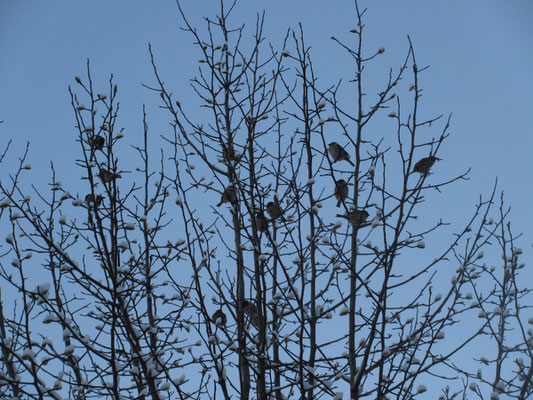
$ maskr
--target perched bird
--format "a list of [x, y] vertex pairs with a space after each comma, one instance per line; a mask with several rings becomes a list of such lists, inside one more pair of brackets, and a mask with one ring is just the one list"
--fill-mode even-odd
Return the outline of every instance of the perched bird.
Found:
[[89, 144], [93, 150], [102, 150], [105, 144], [105, 139], [104, 137], [99, 135], [92, 136], [94, 137], [89, 138], [88, 142]]
[[416, 163], [413, 169], [413, 172], [417, 172], [420, 173], [425, 176], [429, 173], [430, 168], [434, 165], [435, 161], [440, 160], [440, 159], [434, 156], [428, 156], [430, 157], [423, 158]]
[[337, 205], [337, 207], [341, 207], [339, 206], [345, 201], [348, 196], [349, 191], [347, 182], [345, 180], [341, 179], [336, 181], [334, 195], [337, 200], [338, 200]]
[[259, 325], [260, 319], [258, 311], [255, 305], [251, 302], [247, 300], [242, 300], [241, 305], [243, 311], [250, 319], [251, 324], [256, 328], [259, 328]]
[[237, 196], [235, 188], [233, 185], [228, 185], [230, 186], [226, 187], [221, 197], [221, 198], [220, 202], [216, 205], [219, 207], [224, 203], [235, 203], [237, 200]]
[[222, 153], [223, 159], [227, 164], [233, 165], [233, 163], [237, 163], [241, 160], [243, 155], [241, 153], [237, 152], [233, 149], [230, 149], [223, 144], [223, 149]]
[[280, 206], [278, 202], [271, 201], [267, 203], [267, 207], [266, 210], [269, 215], [271, 218], [271, 220], [274, 220], [280, 217], [282, 221], [285, 221], [285, 218], [283, 216], [283, 211]]
[[261, 232], [263, 232], [267, 231], [268, 227], [268, 221], [267, 219], [262, 212], [257, 212], [255, 216], [255, 218], [257, 229]]
[[95, 200], [92, 194], [87, 194], [85, 197], [85, 201], [90, 208], [94, 206], [94, 208], [98, 208], [101, 204], [103, 200], [103, 196], [99, 195], [96, 196], [96, 198]]
[[348, 152], [336, 142], [331, 142], [328, 147], [328, 151], [332, 159], [333, 159], [333, 163], [344, 160], [349, 162], [352, 166], [354, 166], [353, 162], [350, 159]]
[[352, 210], [354, 211], [350, 211], [347, 215], [342, 215], [338, 214], [335, 216], [343, 218], [349, 221], [354, 227], [358, 227], [367, 219], [369, 215], [367, 211], [365, 210]]
[[219, 309], [213, 314], [211, 319], [213, 323], [217, 326], [225, 326], [227, 321], [227, 318], [225, 314], [222, 310], [223, 309]]
[[100, 168], [99, 176], [101, 180], [105, 183], [108, 183], [113, 181], [118, 178], [121, 178], [121, 176], [122, 175], [113, 173], [107, 170], [102, 168], [101, 170]]

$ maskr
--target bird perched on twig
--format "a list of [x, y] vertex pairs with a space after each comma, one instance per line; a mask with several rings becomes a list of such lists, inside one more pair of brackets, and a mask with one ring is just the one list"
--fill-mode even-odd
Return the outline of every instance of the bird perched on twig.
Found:
[[92, 150], [102, 150], [105, 144], [105, 139], [104, 137], [99, 135], [96, 135], [88, 139], [88, 142], [91, 147]]
[[268, 219], [264, 216], [263, 212], [257, 212], [255, 216], [255, 219], [257, 228], [260, 232], [264, 232], [267, 231], [268, 227]]
[[213, 314], [211, 319], [213, 323], [217, 326], [225, 326], [227, 321], [227, 318], [225, 314], [222, 310], [223, 309], [219, 309]]
[[230, 186], [226, 187], [221, 197], [220, 201], [217, 205], [217, 207], [221, 206], [224, 203], [235, 203], [237, 200], [237, 196], [235, 188], [233, 185], [228, 185]]
[[101, 170], [100, 168], [99, 176], [101, 180], [105, 183], [108, 183], [113, 181], [118, 178], [122, 178], [120, 174], [113, 173], [107, 170], [102, 168]]
[[349, 162], [352, 166], [354, 166], [353, 162], [350, 159], [348, 152], [341, 146], [337, 143], [335, 142], [331, 142], [328, 147], [328, 151], [330, 155], [333, 160], [333, 163], [344, 160]]
[[241, 305], [243, 311], [250, 319], [251, 324], [256, 328], [259, 328], [260, 319], [258, 311], [256, 306], [251, 302], [247, 300], [242, 300]]
[[271, 220], [275, 220], [280, 217], [282, 221], [285, 221], [285, 218], [283, 216], [283, 211], [277, 201], [271, 201], [267, 203], [267, 206], [266, 210], [269, 215], [271, 218]]
[[338, 202], [337, 203], [337, 207], [340, 207], [341, 203], [345, 201], [348, 196], [349, 188], [348, 190], [348, 185], [346, 181], [342, 179], [336, 181], [334, 195]]
[[89, 193], [85, 197], [85, 201], [89, 207], [90, 208], [95, 207], [93, 208], [98, 208], [101, 204], [103, 200], [103, 196], [99, 195], [96, 196], [96, 201], [93, 196], [93, 195]]
[[365, 210], [352, 210], [346, 215], [337, 214], [336, 216], [339, 217], [343, 218], [349, 221], [353, 226], [357, 228], [360, 227], [363, 222], [367, 219], [369, 215], [367, 211]]
[[417, 172], [420, 173], [425, 176], [428, 175], [430, 168], [434, 165], [435, 161], [440, 160], [440, 159], [434, 156], [428, 156], [430, 157], [423, 158], [416, 163], [413, 169], [413, 172]]
[[223, 144], [222, 143], [223, 149], [222, 154], [223, 158], [224, 159], [222, 160], [228, 164], [233, 165], [239, 163], [243, 156], [244, 155], [232, 149], [231, 150]]

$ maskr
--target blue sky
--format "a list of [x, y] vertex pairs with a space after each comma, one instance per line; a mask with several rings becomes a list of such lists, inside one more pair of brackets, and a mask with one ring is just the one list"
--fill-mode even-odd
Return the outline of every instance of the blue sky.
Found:
[[[529, 24], [533, 11], [533, 3], [527, 0], [503, 1], [486, 0], [431, 2], [408, 0], [367, 2], [367, 48], [386, 47], [381, 68], [398, 65], [406, 49], [406, 34], [411, 35], [420, 64], [432, 67], [423, 77], [424, 109], [431, 115], [453, 112], [452, 135], [444, 149], [446, 161], [439, 167], [459, 172], [472, 165], [471, 181], [457, 186], [446, 195], [456, 208], [470, 207], [480, 193], [486, 193], [497, 176], [512, 207], [517, 227], [521, 232], [527, 229], [533, 209], [529, 186], [525, 179], [531, 171], [530, 153], [533, 143], [533, 27]], [[1, 0], [0, 8], [0, 119], [5, 121], [1, 128], [2, 142], [12, 137], [19, 152], [28, 139], [32, 145], [30, 160], [35, 167], [33, 173], [45, 178], [51, 157], [60, 168], [69, 168], [76, 153], [74, 122], [67, 90], [75, 75], [84, 75], [86, 58], [91, 59], [95, 80], [103, 88], [110, 73], [114, 73], [120, 89], [123, 125], [127, 132], [140, 132], [141, 107], [144, 102], [156, 113], [157, 99], [140, 86], [153, 81], [147, 49], [148, 42], [152, 43], [164, 75], [173, 86], [175, 93], [183, 91], [185, 96], [191, 93], [187, 80], [196, 72], [198, 53], [187, 34], [179, 30], [180, 22], [175, 3], [171, 0], [152, 2], [124, 0], [87, 2], [58, 0], [53, 2]], [[272, 0], [266, 9], [268, 35], [274, 44], [280, 43], [287, 28], [302, 22], [322, 80], [327, 81], [336, 66], [327, 62], [341, 53], [328, 37], [349, 38], [352, 1], [321, 2]], [[196, 24], [201, 23], [200, 16], [217, 10], [217, 1], [183, 1], [184, 7]], [[235, 19], [251, 22], [266, 3], [242, 0]], [[168, 120], [153, 113], [152, 129], [165, 129]], [[60, 159], [47, 149], [63, 149]], [[333, 72], [330, 82], [337, 80]]]
[[[362, 1], [369, 8], [366, 21], [368, 49], [387, 48], [376, 67], [378, 74], [402, 62], [407, 46], [406, 35], [410, 35], [414, 44], [419, 65], [431, 65], [422, 77], [423, 101], [422, 114], [428, 116], [453, 113], [451, 136], [443, 148], [436, 172], [451, 176], [472, 167], [470, 181], [457, 183], [447, 190], [431, 212], [453, 220], [469, 215], [480, 194], [488, 194], [497, 176], [506, 196], [507, 204], [512, 206], [512, 216], [515, 232], [525, 232], [523, 247], [530, 247], [533, 237], [528, 231], [533, 215], [533, 199], [530, 181], [533, 139], [533, 28], [530, 23], [533, 12], [533, 2], [526, 0], [501, 1], [485, 0], [415, 1], [415, 0]], [[147, 103], [151, 130], [156, 135], [168, 132], [168, 116], [157, 109], [159, 97], [140, 86], [154, 82], [147, 48], [148, 42], [152, 44], [162, 75], [182, 100], [191, 97], [189, 80], [197, 70], [199, 54], [188, 34], [178, 29], [181, 23], [174, 0], [143, 1], [125, 0], [83, 2], [70, 0], [42, 1], [0, 0], [0, 119], [5, 121], [0, 127], [0, 146], [14, 138], [14, 150], [0, 174], [2, 180], [13, 166], [13, 170], [27, 140], [31, 142], [30, 159], [33, 168], [27, 181], [41, 184], [50, 177], [49, 164], [53, 159], [60, 178], [64, 183], [78, 180], [80, 171], [72, 166], [79, 152], [74, 119], [67, 88], [77, 74], [84, 77], [87, 57], [91, 60], [94, 82], [104, 90], [109, 74], [113, 73], [118, 84], [121, 104], [121, 125], [125, 127], [128, 143], [140, 143], [142, 128], [142, 105]], [[320, 78], [324, 83], [333, 83], [346, 71], [341, 63], [335, 62], [343, 52], [329, 39], [331, 35], [347, 40], [354, 23], [351, 17], [352, 1], [272, 0], [265, 2], [242, 0], [234, 21], [254, 23], [256, 13], [266, 7], [266, 34], [276, 46], [280, 45], [287, 29], [302, 22]], [[213, 15], [218, 9], [216, 0], [194, 1], [182, 1], [194, 25], [200, 25], [204, 14]]]

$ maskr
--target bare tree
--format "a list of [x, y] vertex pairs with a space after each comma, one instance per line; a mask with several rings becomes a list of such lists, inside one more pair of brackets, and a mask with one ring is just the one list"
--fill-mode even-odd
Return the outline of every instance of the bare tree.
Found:
[[[145, 86], [159, 95], [172, 127], [159, 153], [149, 149], [155, 137], [150, 133], [148, 113], [143, 109], [141, 144], [132, 146], [142, 164], [134, 169], [119, 126], [118, 89], [111, 78], [105, 91], [96, 90], [89, 69], [70, 91], [81, 152], [76, 166], [84, 173], [80, 194], [58, 181], [53, 165], [49, 192], [33, 184], [34, 201], [23, 184], [28, 148], [8, 183], [1, 182], [0, 218], [8, 232], [2, 249], [0, 306], [1, 398], [55, 399], [284, 398], [423, 399], [427, 390], [443, 399], [532, 398], [532, 318], [527, 318], [530, 289], [518, 281], [523, 265], [502, 195], [498, 201], [496, 184], [488, 198], [480, 198], [468, 221], [452, 221], [457, 231], [443, 244], [445, 220], [417, 219], [427, 211], [425, 196], [442, 195], [448, 185], [467, 178], [467, 173], [438, 180], [433, 172], [447, 163], [440, 147], [449, 136], [450, 117], [420, 118], [421, 77], [428, 67], [419, 67], [410, 38], [404, 60], [377, 84], [365, 75], [385, 49], [369, 50], [365, 47], [364, 9], [355, 1], [353, 39], [348, 43], [332, 38], [348, 57], [337, 60], [352, 67], [348, 85], [333, 78], [319, 82], [302, 26], [289, 30], [281, 46], [266, 42], [263, 15], [258, 15], [252, 34], [230, 20], [236, 4], [221, 1], [217, 17], [205, 19], [204, 31], [195, 27], [178, 1], [178, 11], [201, 56], [198, 74], [191, 82], [197, 97], [182, 99], [167, 86], [150, 47], [155, 84]], [[394, 134], [378, 137], [372, 130], [373, 121], [387, 117], [396, 124]]]

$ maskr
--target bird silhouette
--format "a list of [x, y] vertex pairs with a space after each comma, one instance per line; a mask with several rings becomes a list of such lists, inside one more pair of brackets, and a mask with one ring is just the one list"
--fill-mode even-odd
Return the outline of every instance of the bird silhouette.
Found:
[[255, 216], [255, 218], [257, 229], [261, 232], [263, 232], [267, 231], [268, 227], [268, 221], [267, 219], [262, 212], [257, 212]]
[[95, 207], [93, 208], [98, 208], [101, 204], [103, 200], [103, 196], [99, 195], [96, 196], [96, 201], [94, 198], [92, 194], [87, 194], [85, 197], [85, 201], [89, 207], [90, 208]]
[[351, 224], [355, 227], [357, 228], [361, 226], [363, 222], [367, 219], [369, 215], [367, 211], [365, 210], [352, 210], [346, 215], [337, 214], [336, 216], [339, 217], [346, 219]]
[[223, 159], [227, 164], [232, 164], [233, 162], [237, 163], [241, 160], [243, 155], [241, 153], [237, 152], [232, 148], [233, 149], [230, 149], [223, 144], [223, 149], [222, 153]]
[[335, 142], [331, 142], [328, 146], [328, 151], [334, 163], [338, 161], [343, 161], [343, 160], [347, 161], [353, 166], [354, 166], [353, 162], [350, 159], [348, 152], [341, 146], [337, 143]]
[[283, 211], [280, 206], [278, 202], [271, 201], [267, 203], [266, 211], [271, 218], [271, 220], [275, 220], [280, 217], [282, 221], [285, 221], [285, 218], [283, 216]]
[[121, 178], [121, 176], [122, 175], [113, 173], [107, 170], [102, 168], [101, 170], [100, 168], [99, 176], [101, 180], [105, 183], [108, 183], [113, 181], [118, 178]]
[[220, 202], [216, 205], [219, 207], [224, 203], [235, 203], [237, 200], [237, 196], [235, 188], [233, 185], [228, 185], [230, 186], [226, 187], [221, 197], [221, 198]]
[[425, 176], [428, 175], [429, 171], [436, 161], [441, 159], [434, 156], [428, 156], [430, 157], [423, 158], [416, 163], [413, 169], [413, 172], [417, 172]]
[[90, 138], [89, 138], [88, 142], [91, 147], [92, 150], [102, 150], [105, 144], [105, 139], [104, 137], [99, 135], [96, 135]]
[[341, 179], [337, 180], [335, 186], [334, 195], [338, 202], [337, 203], [337, 207], [340, 207], [341, 203], [342, 203], [346, 200], [349, 191], [347, 182], [345, 180]]
[[242, 300], [241, 305], [243, 311], [250, 319], [251, 324], [256, 328], [259, 328], [260, 319], [258, 311], [256, 306], [251, 302], [247, 300]]
[[219, 309], [213, 314], [211, 319], [213, 323], [217, 326], [225, 326], [227, 321], [227, 318], [225, 314], [222, 310], [223, 309]]

